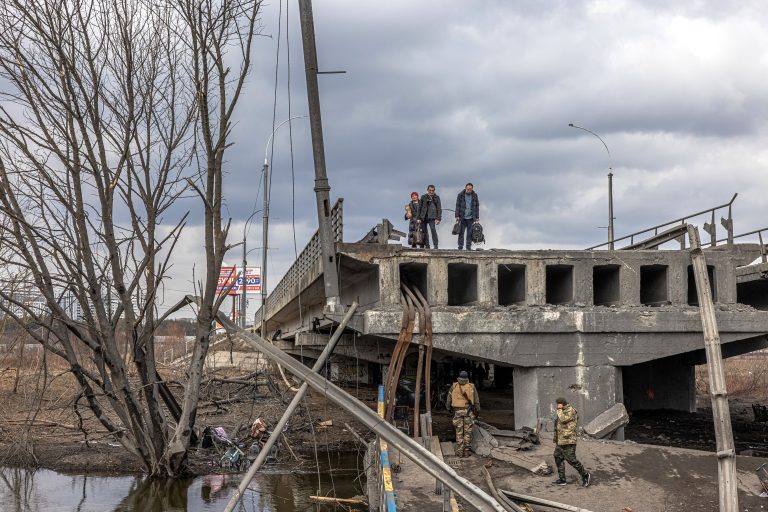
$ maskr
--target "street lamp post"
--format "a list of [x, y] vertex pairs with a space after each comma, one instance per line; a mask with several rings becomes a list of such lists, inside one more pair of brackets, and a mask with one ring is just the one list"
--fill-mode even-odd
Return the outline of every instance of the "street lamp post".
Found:
[[279, 128], [293, 120], [308, 117], [308, 115], [300, 115], [291, 117], [283, 121], [274, 128], [267, 140], [265, 147], [265, 155], [263, 167], [263, 178], [262, 237], [262, 257], [261, 280], [261, 336], [266, 339], [266, 311], [267, 289], [267, 269], [268, 233], [269, 211], [269, 161], [268, 157], [270, 144], [273, 140], [275, 134]]
[[246, 257], [248, 252], [246, 250], [246, 237], [248, 224], [254, 216], [262, 210], [254, 210], [246, 221], [244, 226], [242, 242], [242, 290], [240, 309], [240, 325], [244, 330], [246, 326], [247, 287], [246, 274], [247, 262]]
[[586, 128], [570, 123], [569, 123], [568, 127], [576, 128], [587, 132], [598, 138], [605, 148], [607, 152], [609, 160], [608, 187], [608, 207], [609, 211], [608, 213], [609, 217], [608, 230], [608, 242], [609, 250], [614, 250], [614, 224], [613, 205], [612, 182], [613, 175], [610, 150], [604, 140], [596, 133]]

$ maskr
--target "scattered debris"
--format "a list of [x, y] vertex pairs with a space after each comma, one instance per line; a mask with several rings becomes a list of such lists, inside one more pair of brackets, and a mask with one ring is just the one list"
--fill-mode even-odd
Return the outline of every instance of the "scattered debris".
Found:
[[508, 497], [522, 502], [549, 507], [559, 510], [564, 510], [572, 512], [592, 512], [587, 509], [576, 507], [574, 506], [545, 499], [505, 490], [500, 490], [500, 493], [505, 495]]
[[527, 512], [528, 508], [526, 504], [525, 508], [519, 506], [510, 500], [505, 496], [499, 493], [491, 477], [489, 472], [485, 466], [483, 466], [482, 470], [484, 477], [493, 497], [504, 507], [507, 512]]
[[617, 403], [596, 417], [584, 427], [584, 432], [591, 437], [600, 439], [608, 437], [618, 429], [629, 423], [629, 416], [623, 403]]
[[755, 422], [768, 422], [768, 406], [762, 405], [757, 403], [753, 403], [752, 408], [755, 418]]
[[526, 454], [509, 447], [500, 447], [491, 450], [490, 457], [505, 462], [515, 465], [540, 476], [546, 476], [553, 473], [552, 467], [544, 460], [535, 456]]
[[765, 463], [757, 468], [756, 472], [759, 480], [763, 488], [763, 492], [759, 496], [763, 498], [768, 498], [768, 463]]
[[[492, 448], [501, 447], [511, 447], [520, 450], [526, 450], [531, 449], [534, 445], [539, 444], [539, 436], [534, 430], [528, 427], [524, 427], [518, 430], [503, 430], [478, 420], [475, 424], [475, 430], [483, 430], [480, 435], [488, 435], [491, 439], [490, 444]], [[476, 451], [475, 453], [481, 454]]]
[[499, 447], [499, 442], [489, 433], [487, 429], [476, 423], [473, 429], [474, 434], [472, 437], [471, 448], [474, 453], [480, 456], [487, 457], [491, 455], [491, 450], [494, 448]]
[[362, 497], [346, 498], [339, 498], [319, 496], [309, 496], [309, 501], [314, 503], [327, 504], [342, 505], [362, 507], [368, 507], [368, 502]]
[[250, 432], [251, 437], [258, 439], [267, 431], [267, 426], [265, 422], [261, 418], [257, 418], [251, 426], [251, 434]]
[[333, 420], [326, 420], [318, 423], [318, 427], [322, 428], [326, 428], [334, 426], [333, 425]]

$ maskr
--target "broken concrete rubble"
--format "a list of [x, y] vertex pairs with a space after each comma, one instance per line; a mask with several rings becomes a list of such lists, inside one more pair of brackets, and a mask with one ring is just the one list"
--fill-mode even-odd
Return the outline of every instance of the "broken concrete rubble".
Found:
[[609, 436], [620, 428], [629, 423], [629, 416], [623, 403], [617, 403], [596, 417], [584, 427], [584, 432], [588, 435], [595, 438], [604, 438]]
[[522, 468], [534, 474], [541, 476], [551, 475], [553, 471], [551, 466], [539, 456], [522, 453], [513, 448], [507, 447], [499, 447], [491, 450], [490, 457], [505, 462], [509, 463]]
[[489, 433], [487, 429], [477, 424], [476, 423], [473, 430], [474, 434], [472, 438], [471, 448], [474, 453], [481, 456], [486, 457], [490, 456], [492, 449], [499, 446], [499, 442]]

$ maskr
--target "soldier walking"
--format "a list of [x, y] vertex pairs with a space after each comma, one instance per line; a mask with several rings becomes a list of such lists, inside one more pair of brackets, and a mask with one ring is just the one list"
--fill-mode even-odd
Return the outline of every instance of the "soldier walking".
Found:
[[578, 421], [578, 414], [575, 408], [570, 405], [565, 398], [556, 398], [556, 405], [557, 409], [553, 415], [555, 422], [555, 430], [554, 441], [556, 445], [554, 452], [554, 458], [558, 473], [558, 479], [553, 482], [553, 484], [563, 486], [567, 484], [565, 477], [565, 464], [566, 460], [574, 469], [576, 469], [581, 477], [583, 487], [588, 487], [591, 479], [591, 475], [576, 458], [576, 449], [577, 437], [576, 432]]
[[474, 419], [480, 413], [479, 396], [475, 387], [469, 380], [467, 371], [461, 371], [455, 383], [451, 387], [449, 392], [450, 400], [449, 410], [453, 409], [454, 417], [452, 421], [456, 434], [456, 448], [455, 452], [458, 457], [469, 457]]

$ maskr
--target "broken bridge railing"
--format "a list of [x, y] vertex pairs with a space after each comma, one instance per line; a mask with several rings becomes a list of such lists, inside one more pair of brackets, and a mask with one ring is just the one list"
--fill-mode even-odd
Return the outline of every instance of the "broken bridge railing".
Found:
[[[734, 239], [750, 236], [756, 234], [758, 237], [759, 243], [761, 250], [761, 258], [763, 263], [768, 262], [768, 251], [764, 242], [763, 233], [768, 232], [768, 226], [760, 229], [755, 230], [733, 236], [733, 240]], [[721, 239], [716, 241], [718, 243], [728, 240], [726, 239]]]
[[[730, 245], [734, 240], [733, 227], [732, 206], [739, 193], [735, 193], [729, 202], [716, 206], [641, 230], [619, 238], [615, 238], [612, 242], [628, 241], [630, 247], [636, 244], [636, 240], [640, 241], [646, 238], [657, 236], [662, 232], [676, 226], [685, 226], [692, 219], [701, 216], [709, 214], [710, 217], [709, 222], [705, 222], [703, 226], [703, 230], [710, 235], [710, 245], [715, 246], [718, 242], [725, 241]], [[726, 231], [727, 237], [721, 240], [717, 240], [716, 211], [727, 209], [727, 217], [720, 217], [720, 223]], [[591, 250], [604, 248], [610, 245], [611, 241], [589, 247], [584, 250]], [[686, 248], [685, 235], [678, 237], [682, 249]]]
[[[294, 262], [268, 296], [266, 302], [266, 313], [267, 321], [277, 311], [297, 296], [323, 272], [320, 264], [321, 250], [319, 231], [315, 232]], [[334, 242], [339, 243], [343, 241], [343, 198], [339, 198], [331, 209], [331, 219]], [[256, 318], [261, 318], [261, 307], [256, 314]]]

